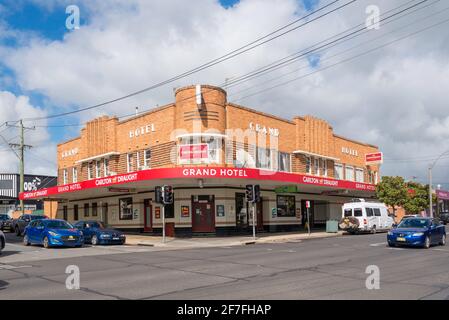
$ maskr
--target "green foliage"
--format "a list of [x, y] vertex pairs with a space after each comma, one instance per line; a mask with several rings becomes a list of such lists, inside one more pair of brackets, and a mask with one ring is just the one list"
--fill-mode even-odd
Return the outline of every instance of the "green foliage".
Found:
[[394, 212], [398, 206], [403, 206], [407, 201], [407, 190], [405, 180], [401, 177], [396, 177], [384, 176], [381, 181], [376, 187], [376, 195], [378, 199], [387, 205], [392, 207]]

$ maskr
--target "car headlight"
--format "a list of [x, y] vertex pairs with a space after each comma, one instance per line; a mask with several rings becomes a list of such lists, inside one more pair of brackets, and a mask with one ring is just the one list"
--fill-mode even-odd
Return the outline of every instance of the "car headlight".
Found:
[[392, 231], [388, 231], [388, 233], [387, 234], [391, 236], [392, 234], [393, 236], [393, 232]]
[[417, 233], [413, 233], [412, 237], [413, 236], [415, 237], [422, 236], [425, 234], [423, 232], [419, 232]]
[[52, 231], [47, 232], [52, 236], [58, 236], [58, 234]]

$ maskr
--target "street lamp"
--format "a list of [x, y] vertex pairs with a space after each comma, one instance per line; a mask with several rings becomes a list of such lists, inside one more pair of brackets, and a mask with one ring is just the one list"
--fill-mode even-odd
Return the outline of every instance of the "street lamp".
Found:
[[433, 217], [433, 210], [432, 191], [432, 170], [433, 168], [436, 164], [444, 155], [449, 154], [449, 149], [441, 154], [436, 159], [429, 167], [429, 202], [430, 206], [429, 209], [430, 217], [434, 218]]

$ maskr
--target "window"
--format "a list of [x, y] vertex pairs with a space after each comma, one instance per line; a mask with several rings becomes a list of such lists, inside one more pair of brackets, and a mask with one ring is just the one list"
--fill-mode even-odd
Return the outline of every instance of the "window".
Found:
[[67, 206], [63, 206], [63, 218], [64, 220], [68, 220], [68, 208]]
[[67, 184], [68, 182], [68, 173], [67, 169], [63, 169], [63, 184]]
[[109, 176], [110, 173], [109, 168], [109, 159], [107, 158], [106, 157], [103, 161], [104, 171], [104, 175], [105, 177]]
[[135, 171], [134, 162], [134, 154], [130, 153], [128, 154], [127, 155], [127, 172], [131, 172]]
[[344, 212], [344, 216], [347, 217], [351, 217], [352, 215], [352, 209], [345, 209]]
[[279, 167], [279, 171], [288, 172], [292, 171], [291, 170], [291, 161], [290, 154], [280, 152], [279, 155], [279, 159], [278, 163]]
[[89, 217], [89, 205], [90, 204], [86, 203], [84, 205], [84, 217]]
[[91, 162], [89, 162], [87, 167], [88, 175], [88, 180], [94, 179], [93, 178], [93, 163]]
[[364, 182], [364, 170], [360, 168], [357, 168], [356, 171], [356, 182]]
[[98, 210], [97, 203], [92, 203], [92, 216], [94, 217], [98, 216]]
[[366, 208], [366, 216], [369, 217], [373, 217], [374, 215], [374, 210], [371, 208]]
[[354, 209], [354, 216], [357, 217], [361, 217], [363, 216], [363, 212], [361, 208], [358, 208]]
[[76, 167], [75, 166], [72, 170], [72, 182], [74, 183], [78, 182], [78, 172]]
[[257, 147], [256, 160], [256, 166], [257, 168], [266, 169], [271, 169], [271, 150], [269, 149]]
[[131, 197], [127, 198], [119, 199], [119, 219], [122, 220], [132, 220], [133, 216], [133, 209], [132, 198]]
[[343, 165], [341, 164], [335, 164], [334, 167], [334, 171], [335, 179], [337, 179], [342, 180], [343, 178]]
[[278, 195], [277, 198], [277, 216], [280, 217], [295, 217], [296, 207], [296, 205], [295, 196], [282, 196]]
[[95, 168], [96, 178], [100, 178], [101, 176], [101, 162], [97, 160], [95, 163]]
[[209, 138], [208, 142], [207, 140], [208, 148], [208, 157], [209, 163], [219, 163], [219, 157], [220, 153], [219, 140], [215, 138]]
[[144, 152], [144, 167], [146, 168], [150, 168], [151, 152], [151, 150], [150, 149], [146, 149]]
[[320, 168], [319, 163], [320, 161], [319, 160], [321, 159], [315, 158], [314, 159], [314, 174], [316, 175], [320, 175]]
[[306, 173], [308, 174], [312, 174], [311, 165], [311, 157], [306, 157]]
[[78, 214], [79, 210], [78, 209], [78, 205], [74, 205], [74, 220], [79, 220], [79, 216]]
[[[222, 139], [220, 138], [209, 136], [203, 136], [199, 137], [186, 137], [181, 139], [179, 143], [179, 156], [178, 160], [181, 164], [220, 163], [220, 153], [221, 149]], [[148, 149], [150, 157], [146, 158], [150, 160], [151, 154]]]
[[346, 166], [345, 171], [345, 180], [352, 181], [354, 181], [354, 168], [350, 166]]
[[323, 176], [327, 176], [326, 177], [328, 176], [328, 171], [327, 160], [325, 159], [322, 160], [323, 164]]
[[379, 208], [374, 208], [373, 211], [374, 211], [374, 215], [377, 216], [381, 216], [381, 213]]

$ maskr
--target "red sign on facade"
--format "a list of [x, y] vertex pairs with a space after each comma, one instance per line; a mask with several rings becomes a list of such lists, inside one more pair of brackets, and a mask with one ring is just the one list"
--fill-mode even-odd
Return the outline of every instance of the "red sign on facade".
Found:
[[383, 153], [381, 152], [376, 152], [378, 153], [374, 153], [366, 154], [365, 158], [366, 164], [379, 164], [383, 163]]
[[195, 145], [181, 145], [179, 148], [179, 158], [182, 160], [190, 160], [194, 159], [195, 160], [208, 159], [208, 145], [206, 144], [197, 144]]
[[449, 200], [449, 191], [440, 190], [436, 190], [436, 195], [438, 199], [443, 200]]

